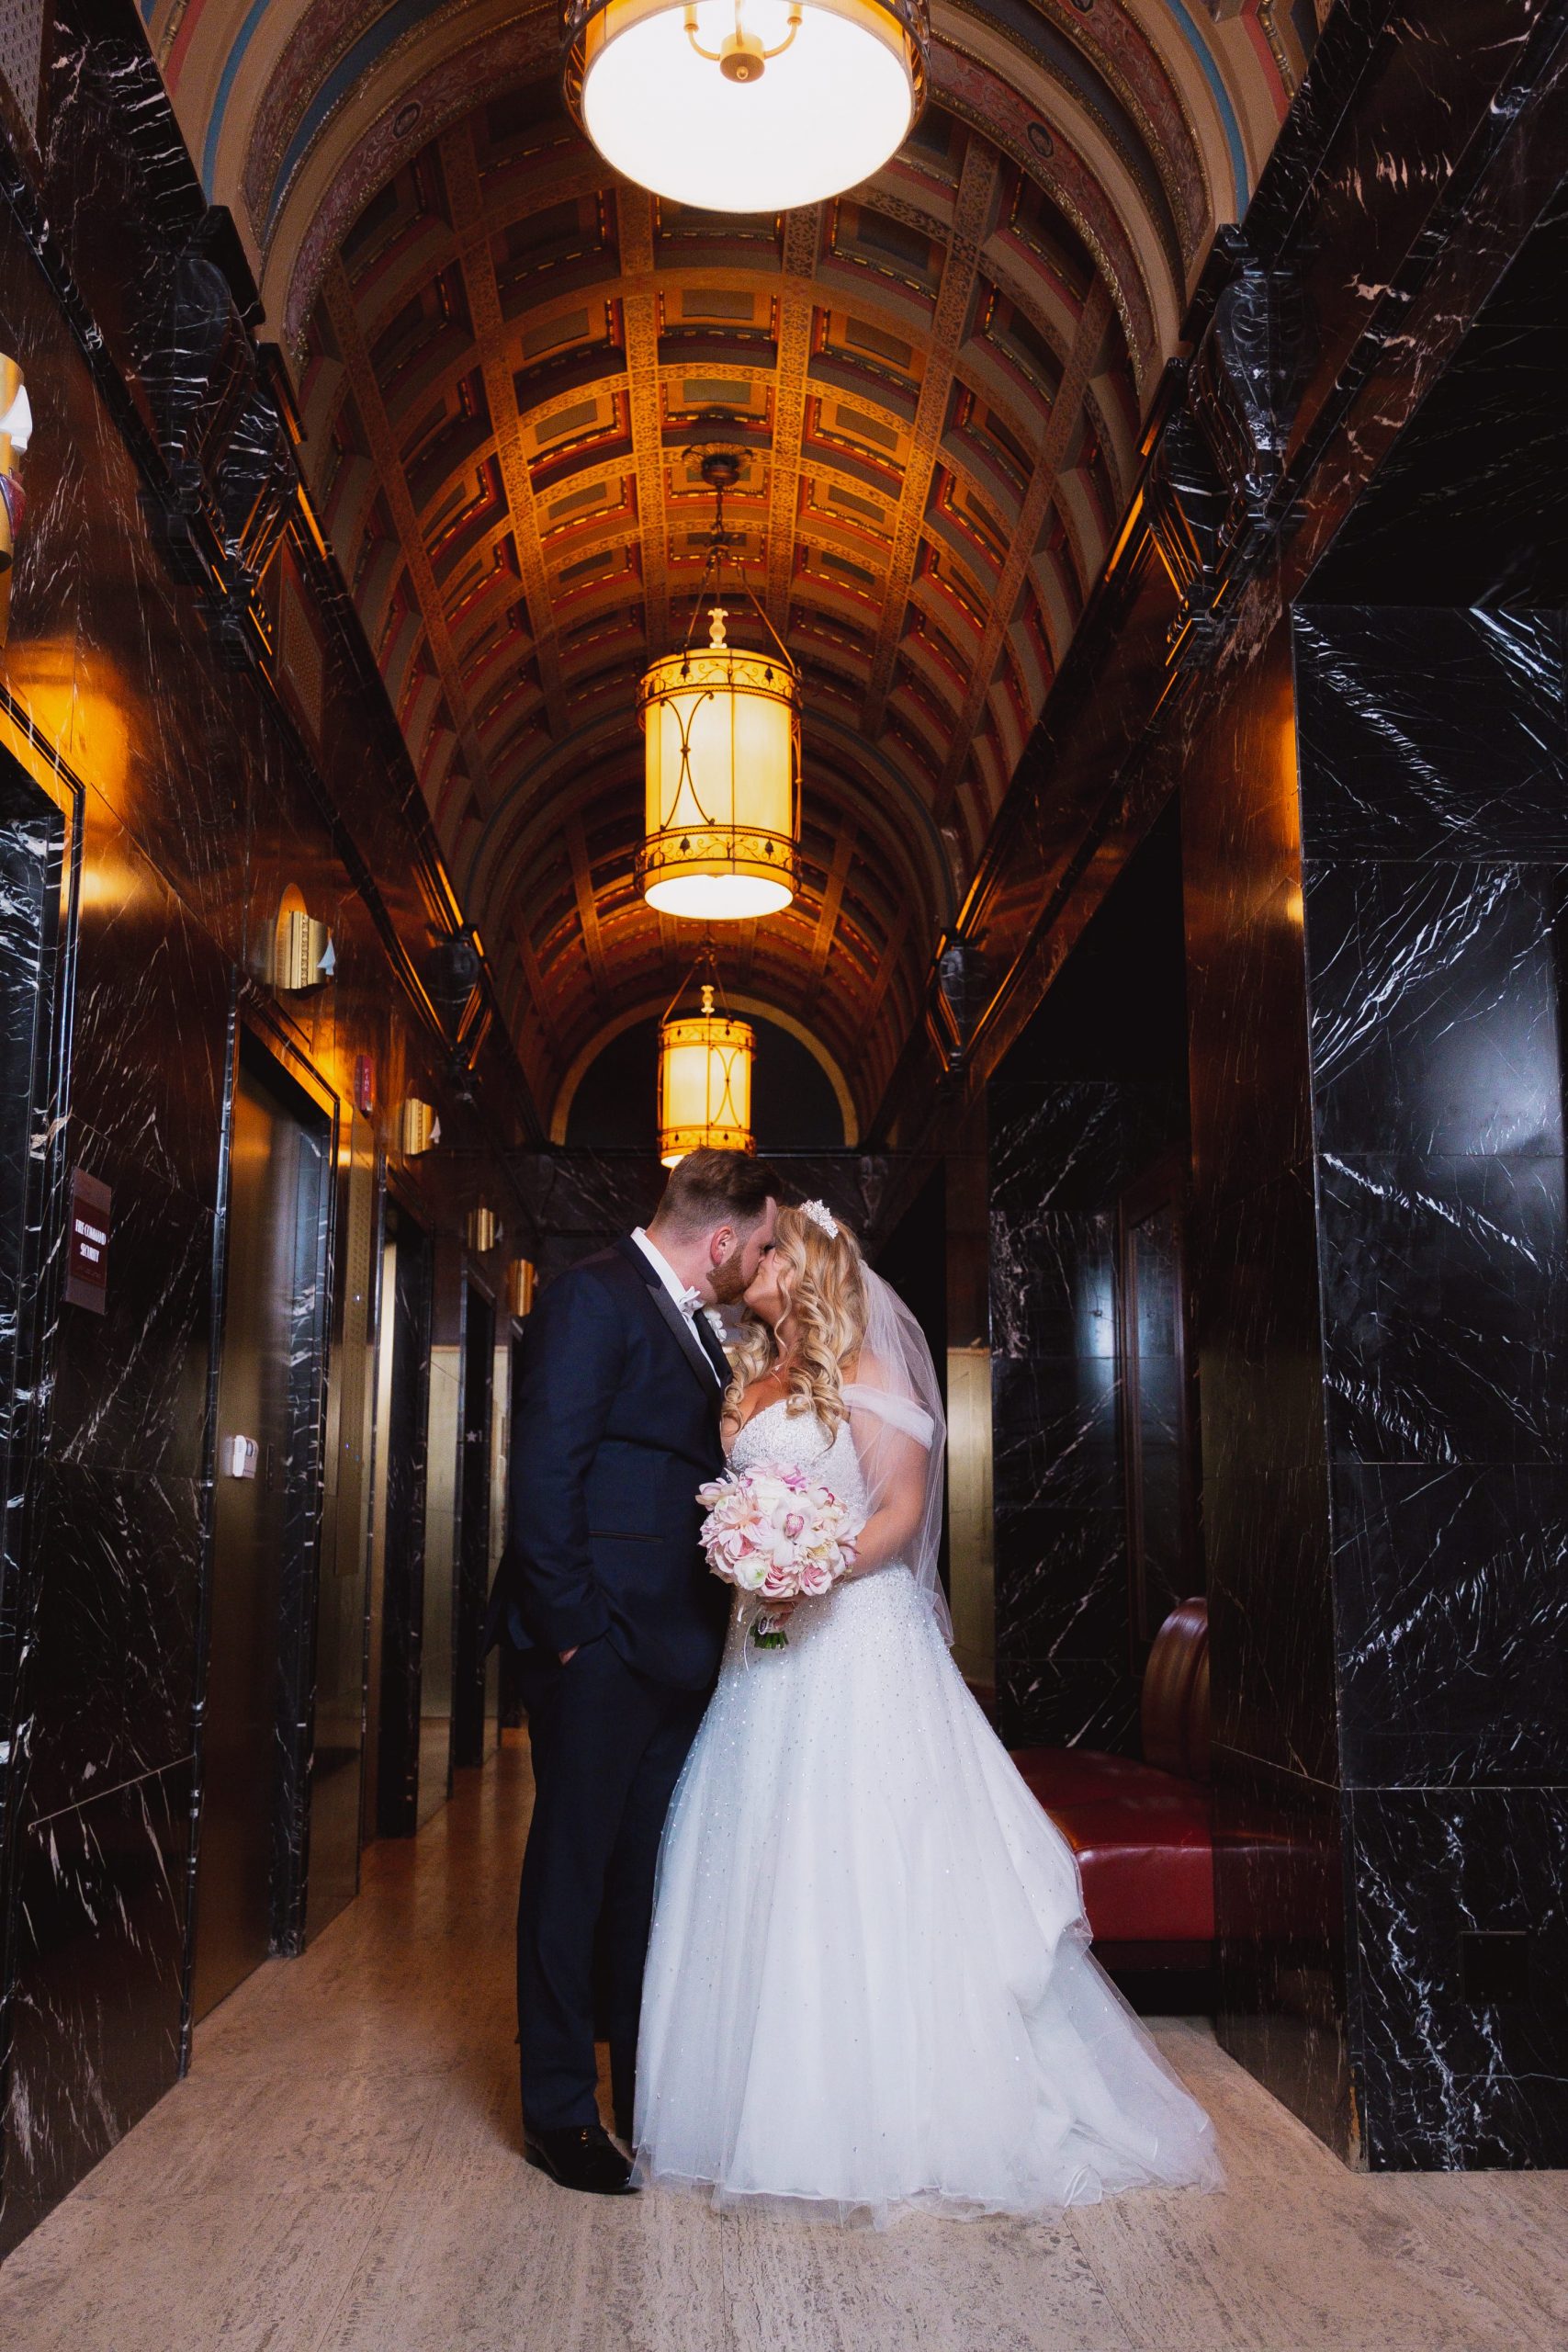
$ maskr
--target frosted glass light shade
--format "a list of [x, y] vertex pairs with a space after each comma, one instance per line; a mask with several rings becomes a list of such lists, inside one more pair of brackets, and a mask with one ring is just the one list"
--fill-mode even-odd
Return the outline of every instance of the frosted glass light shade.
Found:
[[878, 169], [901, 144], [919, 111], [924, 86], [925, 0], [606, 0], [598, 7], [568, 0], [569, 88], [590, 138], [608, 162], [637, 184], [682, 203], [725, 211], [773, 211], [812, 203], [853, 186]]
[[[645, 842], [637, 862], [637, 879], [648, 902], [660, 911], [692, 920], [724, 921], [767, 915], [789, 904], [795, 893], [798, 800], [799, 693], [796, 676], [782, 659], [718, 643], [660, 659], [643, 675], [638, 712], [645, 733]], [[714, 634], [722, 639], [722, 612], [716, 612]]]
[[690, 1151], [703, 1148], [751, 1151], [750, 1084], [755, 1039], [751, 1025], [712, 1011], [713, 989], [704, 987], [705, 1010], [699, 1014], [668, 1020], [661, 1025], [658, 1115], [660, 1151], [662, 1165], [672, 1167]]

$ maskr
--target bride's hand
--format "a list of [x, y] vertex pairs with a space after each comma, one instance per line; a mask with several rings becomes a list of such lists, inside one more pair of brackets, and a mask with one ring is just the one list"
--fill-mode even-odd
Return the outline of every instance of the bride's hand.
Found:
[[799, 1596], [792, 1598], [762, 1601], [762, 1611], [776, 1627], [782, 1627], [786, 1624], [799, 1604]]

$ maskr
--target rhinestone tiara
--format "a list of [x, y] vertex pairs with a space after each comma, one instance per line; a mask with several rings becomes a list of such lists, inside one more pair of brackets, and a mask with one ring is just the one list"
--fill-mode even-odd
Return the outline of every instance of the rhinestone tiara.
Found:
[[838, 1238], [840, 1231], [839, 1225], [826, 1205], [819, 1200], [812, 1200], [800, 1204], [800, 1213], [810, 1219], [828, 1238]]

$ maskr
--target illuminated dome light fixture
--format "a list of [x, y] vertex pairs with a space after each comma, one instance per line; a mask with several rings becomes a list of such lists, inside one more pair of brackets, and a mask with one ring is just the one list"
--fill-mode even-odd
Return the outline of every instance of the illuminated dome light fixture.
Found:
[[878, 170], [903, 142], [923, 106], [930, 33], [927, 0], [565, 0], [565, 85], [568, 103], [605, 160], [641, 187], [683, 204], [727, 212], [776, 211], [810, 204], [856, 185]]
[[[637, 860], [636, 879], [648, 903], [660, 912], [694, 921], [732, 921], [770, 915], [788, 905], [795, 895], [799, 830], [800, 687], [795, 665], [737, 565], [738, 587], [773, 644], [772, 652], [732, 648], [726, 640], [725, 549], [732, 543], [723, 526], [723, 495], [740, 472], [737, 453], [720, 449], [704, 455], [700, 470], [716, 494], [716, 522], [685, 645], [651, 664], [639, 684], [638, 715], [645, 737], [645, 840]], [[694, 649], [692, 639], [711, 582], [707, 646]]]
[[677, 1016], [674, 1009], [685, 989], [683, 983], [660, 1023], [658, 1104], [659, 1149], [662, 1165], [672, 1168], [689, 1152], [704, 1148], [750, 1152], [755, 1149], [750, 1125], [750, 1089], [756, 1035], [750, 1025], [715, 1009], [716, 981], [702, 984], [702, 1010], [694, 1015]]

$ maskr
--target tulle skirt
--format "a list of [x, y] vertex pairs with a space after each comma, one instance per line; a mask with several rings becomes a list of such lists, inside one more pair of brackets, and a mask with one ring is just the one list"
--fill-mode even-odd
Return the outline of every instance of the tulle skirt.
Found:
[[1211, 2125], [1091, 1957], [1073, 1853], [1035, 1804], [966, 1688], [908, 1572], [894, 1566], [798, 1609], [784, 1650], [757, 1652], [737, 1609], [719, 1683], [682, 1777], [665, 1831], [644, 1992], [635, 2129], [638, 2178], [703, 2190], [722, 2207], [765, 2200], [824, 2218], [882, 2223], [910, 2209], [960, 2215], [1042, 2213], [1143, 2186], [1222, 2186]]

